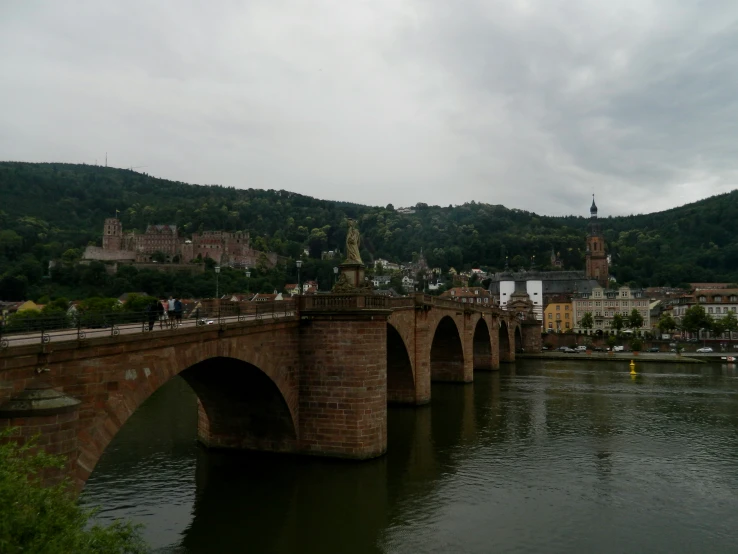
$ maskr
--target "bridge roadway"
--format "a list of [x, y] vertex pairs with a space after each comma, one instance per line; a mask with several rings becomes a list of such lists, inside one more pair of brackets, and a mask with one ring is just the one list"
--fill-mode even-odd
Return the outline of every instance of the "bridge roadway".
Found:
[[261, 305], [244, 313], [212, 318], [213, 323], [200, 326], [187, 319], [180, 328], [144, 331], [148, 324], [126, 324], [105, 329], [74, 329], [3, 337], [0, 352], [0, 427], [12, 427], [19, 442], [40, 433], [39, 444], [49, 452], [67, 455], [68, 465], [49, 480], [68, 474], [81, 489], [103, 451], [127, 419], [149, 396], [176, 374], [184, 378], [198, 395], [198, 440], [210, 448], [248, 449], [366, 460], [383, 454], [387, 447], [387, 403], [421, 406], [431, 401], [431, 381], [473, 382], [474, 370], [496, 370], [501, 362], [514, 362], [516, 349], [540, 350], [540, 325], [530, 311], [511, 313], [494, 308], [455, 302], [422, 295], [393, 299], [371, 295], [345, 295], [329, 294]]

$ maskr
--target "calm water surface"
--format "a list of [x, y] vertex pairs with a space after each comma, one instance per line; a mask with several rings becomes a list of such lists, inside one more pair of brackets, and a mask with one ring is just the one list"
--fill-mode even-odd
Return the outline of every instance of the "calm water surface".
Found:
[[504, 552], [619, 553], [738, 552], [738, 372], [734, 365], [691, 366], [646, 364], [634, 378], [621, 364], [530, 360], [506, 367], [499, 373], [475, 373], [474, 385], [433, 385], [431, 407], [389, 410], [389, 454], [376, 461], [353, 463], [297, 457], [204, 451], [196, 443], [196, 400], [190, 388], [178, 377], [157, 392], [134, 414], [104, 454], [83, 492], [84, 502], [101, 506], [100, 519], [124, 517], [146, 524], [145, 537], [157, 552], [352, 553], [475, 553]]

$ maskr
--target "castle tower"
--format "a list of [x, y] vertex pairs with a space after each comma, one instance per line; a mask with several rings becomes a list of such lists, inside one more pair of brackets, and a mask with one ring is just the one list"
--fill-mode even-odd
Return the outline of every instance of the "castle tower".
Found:
[[119, 219], [115, 218], [106, 218], [104, 224], [102, 244], [104, 250], [122, 250], [122, 225]]
[[585, 274], [588, 279], [596, 279], [602, 288], [607, 286], [609, 277], [609, 270], [607, 257], [605, 251], [604, 237], [597, 217], [598, 210], [593, 196], [593, 201], [590, 210], [591, 217], [590, 220], [586, 248], [586, 267]]

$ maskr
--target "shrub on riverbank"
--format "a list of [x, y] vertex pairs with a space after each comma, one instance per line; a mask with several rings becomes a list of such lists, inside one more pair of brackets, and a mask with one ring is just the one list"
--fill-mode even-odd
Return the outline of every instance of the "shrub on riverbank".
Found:
[[48, 487], [42, 485], [42, 476], [45, 469], [62, 467], [65, 458], [37, 452], [32, 443], [21, 446], [10, 439], [12, 430], [0, 431], [0, 521], [0, 552], [7, 554], [52, 554], [63, 553], [86, 554], [137, 554], [147, 551], [137, 526], [130, 523], [116, 522], [108, 526], [87, 525], [94, 512], [82, 508], [75, 499], [68, 481]]

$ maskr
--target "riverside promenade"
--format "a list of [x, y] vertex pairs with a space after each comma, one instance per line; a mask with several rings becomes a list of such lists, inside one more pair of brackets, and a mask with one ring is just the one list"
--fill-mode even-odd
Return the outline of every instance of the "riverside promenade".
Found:
[[735, 362], [728, 362], [720, 359], [721, 356], [726, 357], [725, 353], [715, 353], [708, 355], [677, 355], [673, 353], [621, 352], [593, 352], [589, 354], [584, 352], [576, 354], [551, 351], [552, 352], [528, 353], [520, 353], [516, 354], [516, 359], [536, 359], [578, 361], [619, 362], [628, 362], [633, 359], [637, 363], [666, 363], [689, 364], [719, 363], [737, 365]]

